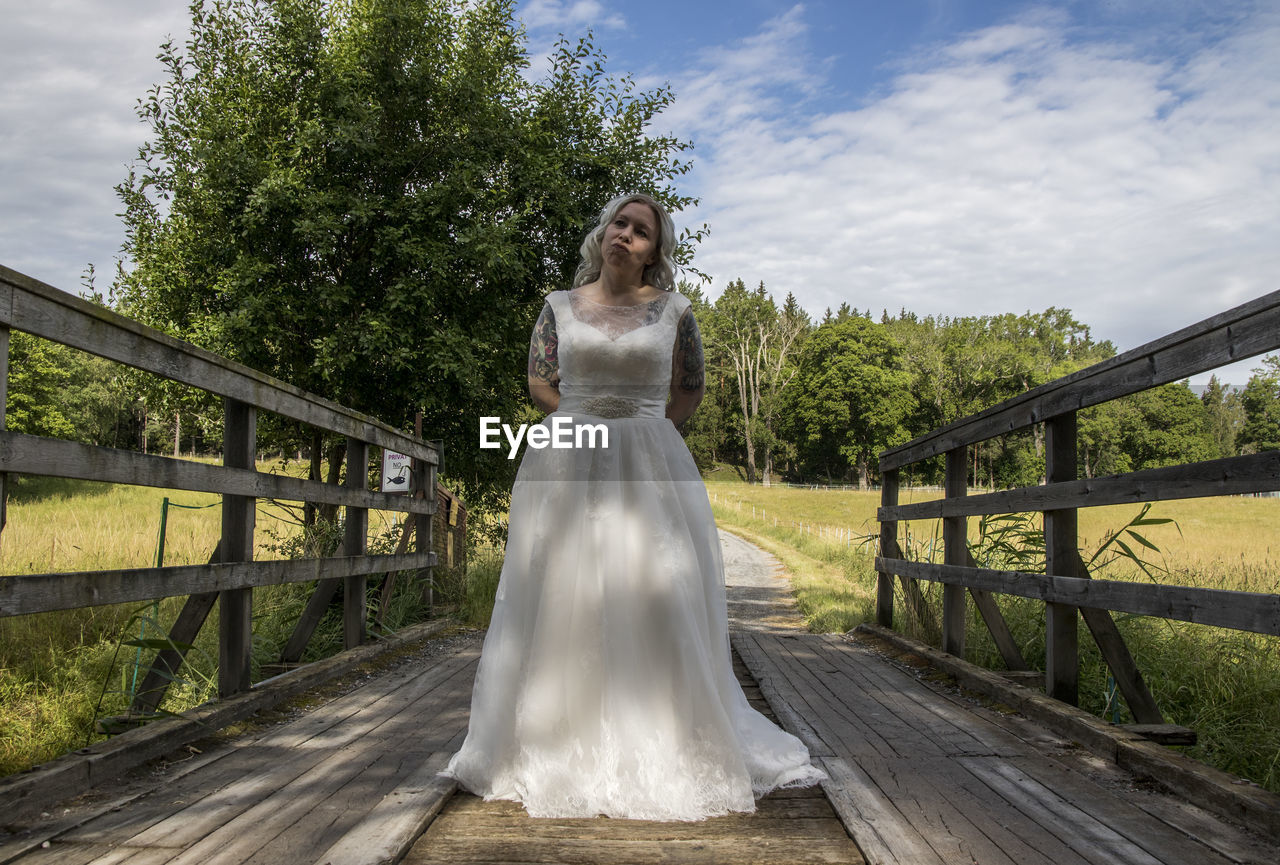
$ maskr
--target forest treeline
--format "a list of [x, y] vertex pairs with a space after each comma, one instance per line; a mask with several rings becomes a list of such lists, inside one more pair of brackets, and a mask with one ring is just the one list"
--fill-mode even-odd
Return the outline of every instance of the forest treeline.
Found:
[[[736, 279], [713, 301], [688, 282], [680, 287], [693, 300], [703, 336], [707, 368], [707, 397], [684, 431], [691, 452], [705, 469], [722, 463], [739, 467], [750, 482], [873, 484], [877, 481], [876, 458], [880, 451], [1114, 355], [1111, 343], [1093, 341], [1088, 326], [1063, 309], [992, 316], [946, 317], [882, 311], [878, 317], [845, 304], [815, 321], [790, 294], [779, 305], [762, 283], [752, 290]], [[160, 386], [114, 363], [15, 331], [11, 337], [7, 425], [13, 431], [156, 453], [217, 455], [221, 446], [221, 412], [217, 403], [198, 393]], [[1244, 387], [1226, 387], [1214, 377], [1198, 397], [1183, 381], [1083, 410], [1079, 417], [1079, 473], [1088, 477], [1280, 448], [1280, 355], [1264, 356]], [[1044, 434], [1038, 426], [978, 444], [971, 453], [970, 484], [991, 489], [1042, 482]], [[930, 484], [941, 481], [941, 461], [915, 466], [912, 482]], [[297, 440], [265, 426], [260, 437], [264, 448], [297, 447]]]
[[[750, 482], [853, 483], [866, 487], [876, 481], [876, 457], [880, 452], [1116, 354], [1111, 342], [1093, 340], [1089, 326], [1064, 309], [989, 316], [942, 317], [906, 311], [861, 312], [847, 303], [813, 321], [790, 293], [779, 303], [762, 283], [750, 290], [740, 278], [730, 283], [712, 303], [695, 286], [681, 286], [692, 296], [703, 333], [708, 371], [707, 396], [687, 431], [687, 441], [699, 464], [729, 463], [740, 467]], [[1090, 477], [1280, 448], [1280, 356], [1265, 357], [1244, 388], [1226, 387], [1214, 377], [1199, 397], [1184, 383], [1170, 384], [1084, 410], [1079, 415], [1079, 474]], [[1044, 467], [1043, 426], [1036, 426], [973, 446], [970, 461], [970, 485], [1000, 489], [1042, 482]], [[913, 468], [913, 483], [940, 483], [941, 458]]]

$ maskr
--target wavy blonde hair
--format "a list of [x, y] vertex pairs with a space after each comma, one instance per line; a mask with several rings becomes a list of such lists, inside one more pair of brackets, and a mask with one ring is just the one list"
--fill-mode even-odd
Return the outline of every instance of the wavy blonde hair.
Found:
[[580, 248], [582, 259], [574, 275], [573, 288], [599, 279], [603, 262], [602, 241], [607, 226], [615, 219], [622, 208], [631, 203], [647, 204], [656, 214], [658, 225], [658, 255], [654, 262], [643, 269], [642, 278], [645, 283], [669, 291], [675, 288], [676, 265], [674, 261], [675, 237], [674, 223], [666, 211], [656, 199], [644, 193], [632, 193], [616, 197], [607, 204], [601, 212], [597, 225], [588, 233]]

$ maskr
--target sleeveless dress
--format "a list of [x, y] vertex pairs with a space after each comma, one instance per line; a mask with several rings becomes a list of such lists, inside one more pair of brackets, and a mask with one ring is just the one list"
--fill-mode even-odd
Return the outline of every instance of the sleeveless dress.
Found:
[[507, 547], [493, 614], [474, 683], [468, 735], [444, 771], [477, 796], [520, 801], [531, 816], [688, 820], [754, 810], [754, 797], [779, 787], [812, 785], [827, 776], [811, 764], [805, 745], [750, 707], [732, 670], [720, 545], [704, 484], [679, 432], [665, 415], [677, 324], [690, 302], [673, 291], [638, 307], [596, 305], [572, 292], [558, 291], [547, 296], [557, 331], [560, 407], [542, 423], [552, 428], [557, 417], [608, 429], [608, 446], [589, 447], [526, 449], [512, 492]]

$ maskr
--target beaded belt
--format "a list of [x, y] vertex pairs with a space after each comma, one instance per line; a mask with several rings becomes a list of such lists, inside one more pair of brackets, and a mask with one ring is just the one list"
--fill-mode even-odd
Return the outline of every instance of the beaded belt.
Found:
[[580, 404], [584, 412], [603, 418], [624, 418], [635, 417], [639, 411], [639, 404], [637, 400], [613, 396], [603, 396], [582, 399]]
[[588, 395], [574, 392], [562, 393], [558, 411], [567, 415], [580, 414], [607, 419], [632, 418], [664, 418], [666, 403], [665, 399], [651, 398], [644, 396], [628, 397], [611, 394]]

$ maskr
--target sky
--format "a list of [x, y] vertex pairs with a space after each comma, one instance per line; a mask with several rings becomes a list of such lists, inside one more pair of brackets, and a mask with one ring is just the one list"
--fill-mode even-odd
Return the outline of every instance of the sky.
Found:
[[[704, 289], [713, 298], [733, 278], [764, 285], [779, 301], [790, 291], [814, 317], [845, 302], [860, 310], [959, 316], [1065, 308], [1122, 352], [1280, 287], [1280, 0], [807, 0], [648, 0], [521, 0], [518, 5], [535, 78], [560, 32], [575, 39], [590, 29], [613, 74], [631, 74], [643, 90], [668, 84], [676, 97], [652, 128], [692, 142], [693, 169], [678, 184], [701, 203], [677, 216], [677, 225], [711, 228], [694, 262], [713, 279]], [[187, 5], [175, 0], [0, 0], [0, 263], [70, 291], [78, 290], [87, 264], [95, 265], [99, 290], [109, 284], [124, 233], [114, 192], [145, 133], [133, 105], [163, 74], [155, 56], [162, 41], [186, 37]], [[1256, 359], [1218, 370], [1219, 379], [1242, 386]]]

